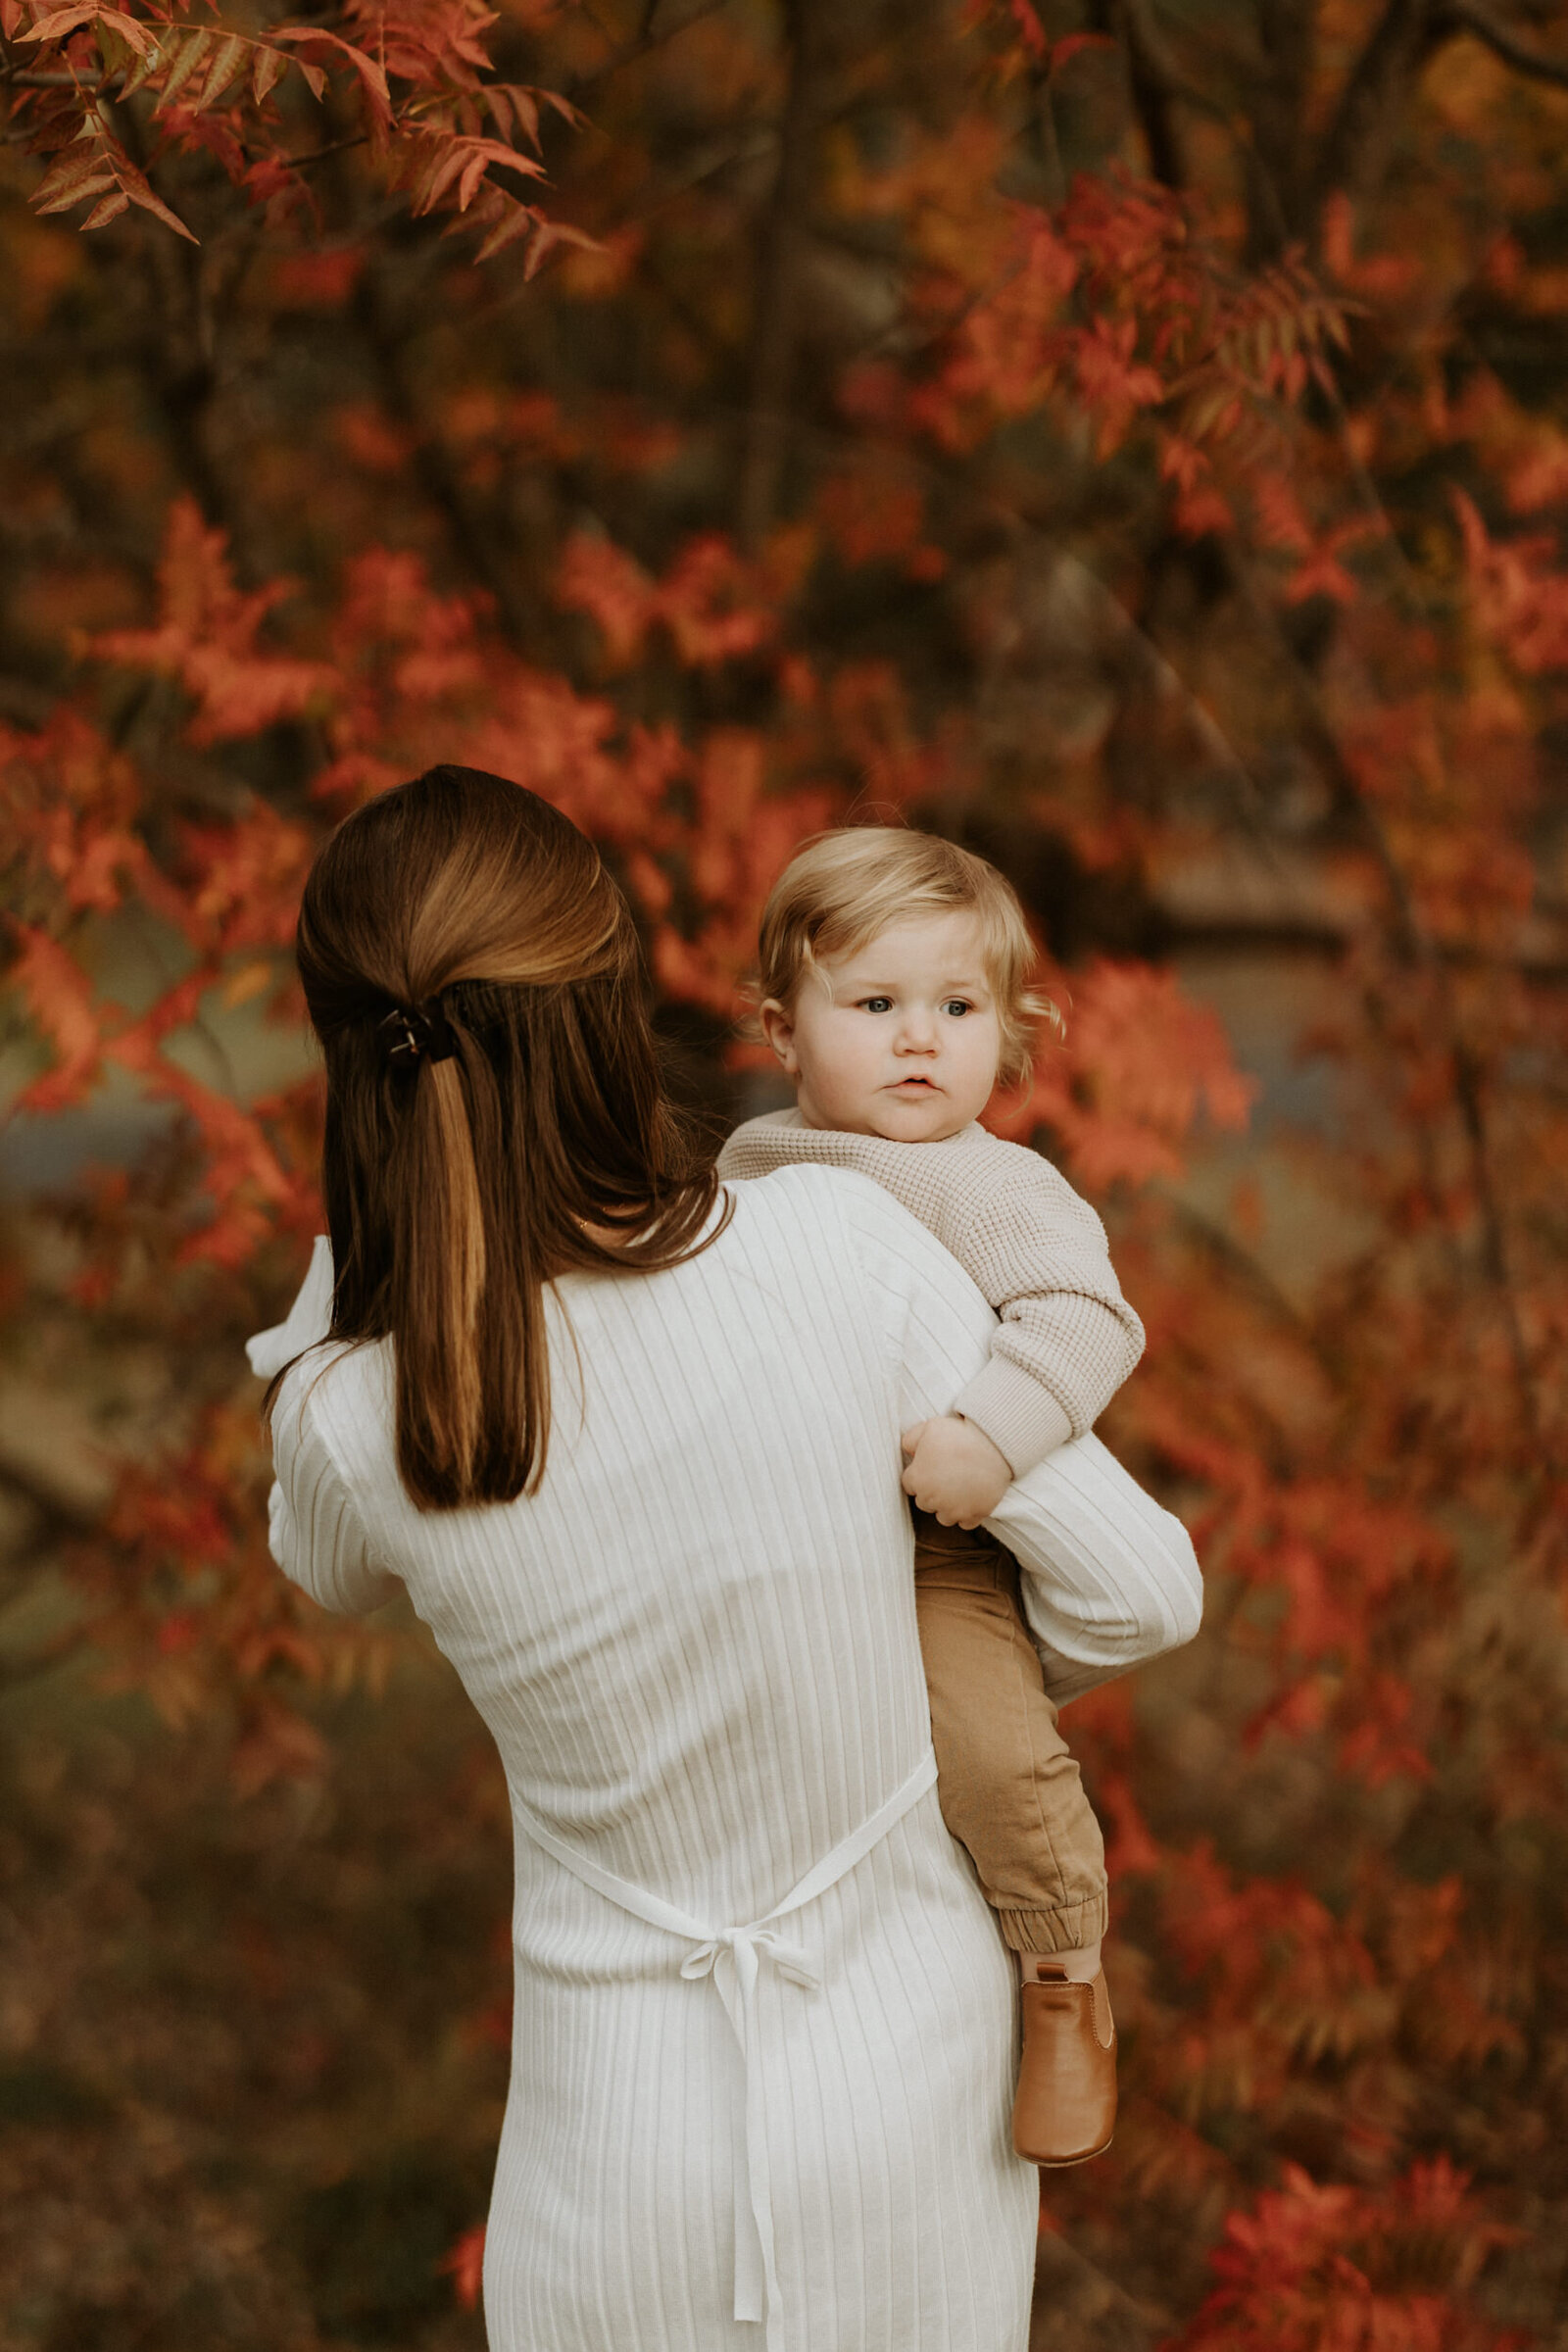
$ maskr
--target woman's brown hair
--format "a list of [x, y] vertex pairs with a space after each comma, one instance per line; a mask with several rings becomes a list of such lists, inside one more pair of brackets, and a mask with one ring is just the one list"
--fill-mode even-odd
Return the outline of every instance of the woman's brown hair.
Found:
[[379, 796], [347, 818], [317, 856], [306, 884], [297, 934], [298, 968], [328, 1071], [323, 1185], [335, 1268], [331, 1338], [394, 1342], [397, 1465], [413, 1500], [425, 1510], [511, 1499], [539, 1483], [549, 1443], [550, 1388], [543, 1284], [568, 1269], [663, 1270], [706, 1245], [718, 1180], [662, 1088], [635, 929], [627, 905], [588, 840], [542, 798], [493, 774], [445, 764]]

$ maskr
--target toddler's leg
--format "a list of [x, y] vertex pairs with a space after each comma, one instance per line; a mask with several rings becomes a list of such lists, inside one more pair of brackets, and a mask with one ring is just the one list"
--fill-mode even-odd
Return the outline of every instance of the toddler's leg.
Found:
[[1108, 2146], [1116, 2111], [1116, 2036], [1099, 1953], [1108, 1908], [1102, 1838], [1046, 1690], [1040, 1662], [1021, 1616], [1015, 1562], [984, 1531], [948, 1530], [916, 1512], [916, 1602], [929, 1690], [940, 1801], [949, 1828], [969, 1851], [1005, 1941], [1017, 1952], [1023, 1981], [1024, 2048], [1013, 2117], [1014, 2147], [1030, 2161], [1053, 2167], [1080, 2162]]
[[1064, 1961], [1070, 1976], [1093, 1976], [1108, 1917], [1102, 1835], [1045, 1689], [1041, 1664], [1020, 1614], [1015, 1563], [985, 1531], [948, 1529], [916, 1513], [916, 1601], [939, 1774], [938, 1796], [948, 1827], [969, 1852], [1005, 1942], [1022, 1956], [1045, 1956]]

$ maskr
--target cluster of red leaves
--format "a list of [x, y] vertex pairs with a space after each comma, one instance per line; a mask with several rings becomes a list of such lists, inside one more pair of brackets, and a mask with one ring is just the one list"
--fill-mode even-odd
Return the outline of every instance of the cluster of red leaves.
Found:
[[[488, 766], [547, 795], [603, 844], [638, 909], [658, 988], [717, 1038], [734, 1023], [762, 894], [799, 839], [853, 812], [958, 823], [985, 799], [988, 751], [974, 713], [879, 653], [844, 656], [809, 608], [821, 583], [932, 592], [964, 559], [940, 490], [964, 466], [1003, 509], [1018, 484], [1012, 433], [1140, 482], [1180, 547], [1206, 546], [1276, 666], [1279, 705], [1325, 772], [1339, 826], [1322, 859], [1357, 919], [1307, 1047], [1355, 1077], [1377, 1117], [1333, 1155], [1372, 1242], [1305, 1306], [1272, 1292], [1237, 1234], [1194, 1236], [1165, 1199], [1200, 1129], [1240, 1132], [1253, 1098], [1218, 1020], [1147, 960], [1102, 955], [1047, 976], [1067, 1020], [995, 1121], [1134, 1213], [1122, 1262], [1151, 1331], [1151, 1364], [1120, 1411], [1119, 1437], [1189, 1511], [1212, 1581], [1205, 1673], [1180, 1737], [1220, 1745], [1206, 1782], [1228, 1836], [1174, 1812], [1158, 1745], [1124, 1686], [1094, 1694], [1072, 1716], [1130, 1917], [1117, 1994], [1131, 2063], [1123, 2129], [1078, 2214], [1179, 2203], [1189, 2235], [1225, 2230], [1188, 2352], [1498, 2352], [1471, 2292], [1502, 2230], [1446, 2159], [1432, 2085], [1519, 2074], [1537, 1962], [1505, 1965], [1466, 1884], [1483, 1825], [1568, 1818], [1548, 1686], [1561, 1636], [1560, 1383], [1568, 1317], [1556, 1197], [1568, 1124], [1532, 1059], [1562, 1037], [1530, 978], [1539, 915], [1540, 739], [1566, 716], [1568, 575], [1543, 514], [1568, 494], [1568, 442], [1493, 385], [1454, 401], [1438, 379], [1343, 403], [1336, 368], [1351, 310], [1410, 294], [1411, 257], [1356, 253], [1348, 205], [1329, 208], [1319, 279], [1297, 255], [1249, 270], [1214, 210], [1119, 168], [1078, 175], [1055, 205], [999, 193], [1002, 131], [985, 109], [959, 111], [875, 168], [841, 156], [834, 199], [852, 221], [897, 224], [910, 257], [900, 362], [858, 360], [834, 388], [856, 454], [837, 448], [794, 518], [745, 550], [718, 528], [619, 537], [576, 508], [539, 560], [555, 657], [526, 657], [480, 588], [455, 588], [407, 545], [358, 544], [326, 583], [240, 582], [225, 535], [186, 498], [169, 508], [154, 612], [89, 637], [82, 690], [0, 740], [0, 794], [19, 867], [13, 977], [41, 1052], [24, 1109], [67, 1110], [115, 1075], [179, 1115], [156, 1204], [122, 1180], [100, 1181], [75, 1210], [77, 1298], [189, 1346], [215, 1298], [237, 1331], [281, 1299], [315, 1223], [319, 1090], [309, 1080], [249, 1100], [201, 1058], [216, 1016], [250, 1004], [277, 1024], [300, 1020], [286, 942], [307, 859], [341, 811], [438, 758]], [[543, 250], [552, 230], [492, 176], [536, 173], [539, 91], [490, 80], [483, 10], [440, 4], [246, 35], [95, 8], [34, 16], [8, 0], [40, 71], [12, 80], [50, 171], [43, 204], [162, 205], [112, 122], [135, 122], [150, 171], [199, 149], [279, 217], [309, 205], [299, 117], [329, 103], [331, 137], [365, 139], [386, 180]], [[122, 1476], [110, 1521], [74, 1563], [102, 1652], [174, 1723], [227, 1705], [244, 1786], [322, 1768], [295, 1696], [382, 1667], [378, 1641], [297, 1608], [261, 1546], [262, 1463], [241, 1405], [204, 1396], [167, 1457]], [[509, 466], [654, 469], [683, 442], [659, 419], [482, 385], [451, 392], [439, 445], [459, 480], [484, 493]], [[1426, 579], [1368, 489], [1380, 447], [1470, 456], [1501, 492], [1425, 516]], [[1027, 803], [1093, 868], [1153, 867], [1182, 829], [1071, 792]], [[1001, 48], [1007, 87], [1065, 74], [1084, 44], [1011, 0], [966, 13]], [[167, 977], [135, 1007], [107, 1001], [94, 962], [110, 922], [157, 940]], [[409, 466], [414, 429], [366, 403], [334, 420], [347, 459], [379, 481]], [[1442, 1800], [1442, 1865], [1406, 1875], [1386, 1866], [1394, 1827]], [[298, 789], [267, 796], [243, 780], [283, 740]], [[1321, 619], [1331, 650], [1308, 674], [1290, 632]], [[448, 2266], [471, 2298], [481, 2239], [469, 2232]], [[1318, 1825], [1311, 1855], [1290, 1856], [1290, 1818]], [[636, 269], [635, 222], [603, 284]], [[342, 298], [325, 255], [311, 299]]]
[[[683, 669], [764, 659], [778, 675], [793, 718], [770, 739], [760, 729], [716, 724], [696, 740], [624, 718], [613, 701], [520, 662], [489, 624], [481, 599], [437, 596], [415, 556], [371, 549], [348, 564], [336, 612], [313, 628], [309, 659], [259, 637], [292, 593], [286, 580], [244, 594], [234, 586], [221, 537], [183, 500], [171, 513], [154, 626], [104, 633], [91, 647], [97, 662], [171, 681], [184, 696], [183, 739], [203, 752], [288, 721], [308, 721], [322, 754], [312, 788], [323, 817], [443, 756], [505, 773], [546, 795], [616, 855], [648, 929], [652, 968], [663, 992], [733, 1021], [764, 894], [797, 843], [868, 792], [885, 813], [922, 799], [935, 773], [891, 671], [848, 668], [826, 682], [782, 643], [778, 592], [715, 536], [692, 542], [656, 581], [609, 542], [573, 537], [564, 546], [557, 592], [563, 606], [591, 613], [612, 667], [624, 667], [657, 622]], [[0, 792], [28, 874], [33, 910], [18, 927], [14, 981], [55, 1058], [22, 1095], [23, 1108], [52, 1111], [85, 1100], [110, 1063], [132, 1072], [148, 1095], [180, 1104], [201, 1132], [212, 1213], [189, 1234], [183, 1255], [238, 1265], [276, 1218], [295, 1231], [308, 1211], [313, 1169], [288, 1169], [267, 1105], [248, 1109], [190, 1076], [170, 1050], [213, 992], [226, 1007], [288, 987], [278, 966], [317, 832], [252, 796], [221, 823], [182, 823], [156, 864], [136, 827], [148, 805], [147, 779], [74, 710], [64, 705], [42, 732], [9, 731], [0, 746]], [[1203, 1112], [1219, 1127], [1244, 1124], [1250, 1094], [1213, 1016], [1186, 1004], [1168, 974], [1102, 960], [1073, 979], [1069, 1052], [1047, 1051], [1032, 1086], [998, 1110], [1002, 1129], [1025, 1136], [1049, 1121], [1074, 1170], [1092, 1186], [1172, 1172]], [[130, 905], [177, 930], [190, 960], [179, 978], [135, 1016], [99, 997], [67, 944], [79, 919]]]
[[1313, 2182], [1299, 2167], [1289, 2166], [1282, 2189], [1263, 2193], [1251, 2214], [1232, 2214], [1213, 2265], [1219, 2284], [1178, 2341], [1182, 2352], [1511, 2352], [1526, 2339], [1518, 2332], [1491, 2328], [1465, 2313], [1459, 2300], [1494, 2246], [1507, 2241], [1508, 2230], [1487, 2219], [1467, 2194], [1467, 2182], [1442, 2159], [1416, 2167], [1374, 2197]]
[[31, 201], [45, 215], [90, 205], [81, 226], [98, 230], [136, 206], [192, 243], [198, 235], [154, 183], [177, 174], [180, 159], [204, 156], [273, 224], [316, 217], [309, 173], [318, 154], [367, 143], [387, 187], [406, 189], [415, 215], [443, 210], [483, 230], [481, 257], [526, 239], [530, 271], [560, 242], [592, 243], [516, 193], [515, 182], [536, 183], [545, 175], [539, 153], [541, 108], [576, 123], [576, 111], [560, 94], [490, 80], [483, 35], [498, 20], [479, 0], [345, 10], [342, 32], [324, 24], [236, 24], [135, 4], [122, 8], [82, 0], [62, 7], [4, 0], [0, 27], [21, 60], [2, 86], [25, 150], [50, 160]]

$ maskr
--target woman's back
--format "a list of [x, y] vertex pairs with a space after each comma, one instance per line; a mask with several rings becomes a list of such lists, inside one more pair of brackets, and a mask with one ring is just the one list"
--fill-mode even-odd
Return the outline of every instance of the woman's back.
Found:
[[[477, 1510], [418, 1513], [395, 1477], [390, 1372], [383, 1345], [291, 1376], [276, 1409], [285, 1562], [330, 1603], [367, 1606], [395, 1572], [488, 1720], [519, 1810], [616, 1880], [715, 1930], [757, 1922], [906, 1782], [930, 1744], [897, 1433], [984, 1349], [991, 1318], [964, 1276], [896, 1205], [859, 1179], [797, 1168], [739, 1190], [731, 1223], [709, 1250], [664, 1273], [567, 1277], [551, 1316], [553, 1421], [548, 1467], [536, 1495]], [[927, 1792], [838, 1884], [784, 1924], [817, 1989], [764, 1965], [757, 1991], [750, 2075], [779, 2264], [771, 2345], [823, 2352], [1008, 2352], [1026, 2328], [1034, 2179], [1006, 2144], [1014, 2033], [1010, 1974], [970, 1873]], [[582, 1883], [524, 1832], [517, 1838], [515, 2070], [491, 2224], [485, 2302], [497, 2352], [714, 2351], [762, 2341], [732, 2316], [737, 2252], [749, 2230], [738, 2107], [748, 2071], [713, 1991], [678, 1973], [691, 1947]]]
[[[405, 1585], [492, 1728], [510, 1782], [516, 1836], [513, 2077], [486, 2242], [485, 2309], [493, 2352], [1023, 2352], [1035, 2228], [1035, 2179], [1008, 2144], [1017, 1983], [972, 1871], [941, 1821], [914, 1618], [911, 1535], [900, 1483], [900, 1430], [944, 1412], [985, 1362], [994, 1320], [975, 1287], [926, 1231], [863, 1177], [791, 1168], [717, 1201], [714, 1170], [662, 1089], [632, 915], [593, 846], [548, 803], [491, 774], [442, 765], [357, 808], [313, 861], [296, 935], [301, 980], [327, 1069], [322, 1187], [333, 1246], [257, 1368], [290, 1362], [273, 1402], [272, 1550], [283, 1568], [327, 1607], [368, 1610]], [[987, 1521], [1019, 1559], [1036, 1629], [1076, 1689], [1191, 1635], [1197, 1620], [1192, 1546], [1087, 1436], [1017, 1481]]]

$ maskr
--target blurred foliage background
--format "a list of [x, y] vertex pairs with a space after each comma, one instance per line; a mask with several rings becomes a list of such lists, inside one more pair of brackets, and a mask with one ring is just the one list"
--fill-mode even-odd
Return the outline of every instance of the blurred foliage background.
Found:
[[644, 921], [674, 1085], [721, 1126], [779, 1099], [734, 1023], [760, 899], [799, 837], [845, 816], [934, 826], [996, 858], [1024, 892], [1067, 1028], [995, 1123], [1052, 1152], [1102, 1208], [1151, 1350], [1104, 1434], [1194, 1527], [1209, 1577], [1208, 1622], [1194, 1648], [1068, 1714], [1112, 1847], [1124, 2119], [1107, 2159], [1047, 2182], [1035, 2340], [1052, 2352], [1480, 2352], [1568, 2341], [1568, 1815], [1563, 1779], [1568, 1106], [1568, 22], [1549, 0], [369, 0], [52, 8], [4, 0], [0, 178], [0, 763], [10, 914], [0, 1362], [0, 2343], [10, 2352], [477, 2347], [473, 2257], [506, 2083], [510, 1847], [500, 1777], [454, 1683], [404, 1617], [331, 1626], [282, 1588], [264, 1552], [267, 1460], [240, 1340], [283, 1311], [315, 1232], [319, 1096], [287, 948], [312, 847], [359, 798], [449, 757], [546, 791], [603, 843]]

